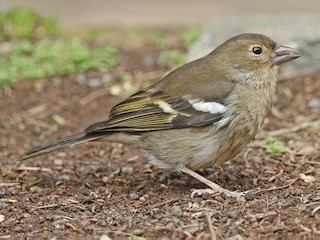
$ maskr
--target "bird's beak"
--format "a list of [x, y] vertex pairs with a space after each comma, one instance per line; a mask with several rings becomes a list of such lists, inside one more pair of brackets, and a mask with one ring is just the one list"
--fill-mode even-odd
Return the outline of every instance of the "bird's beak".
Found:
[[292, 60], [301, 56], [301, 52], [299, 50], [292, 48], [278, 45], [274, 51], [271, 56], [272, 64], [273, 65], [279, 65], [285, 62]]

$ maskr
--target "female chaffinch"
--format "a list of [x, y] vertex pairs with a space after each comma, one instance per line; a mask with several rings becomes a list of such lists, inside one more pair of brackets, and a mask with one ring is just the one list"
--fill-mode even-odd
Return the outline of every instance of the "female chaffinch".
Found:
[[134, 94], [112, 108], [108, 119], [90, 126], [82, 132], [65, 138], [52, 144], [32, 149], [23, 155], [21, 161], [26, 159], [84, 142], [93, 141], [112, 141], [135, 144], [144, 150], [146, 158], [153, 164], [161, 168], [172, 168], [191, 175], [211, 188], [196, 190], [191, 194], [209, 192], [221, 192], [234, 197], [242, 196], [246, 192], [232, 192], [208, 180], [194, 171], [198, 169], [224, 163], [238, 154], [249, 142], [253, 140], [271, 105], [275, 91], [277, 79], [278, 66], [283, 63], [299, 57], [299, 50], [278, 45], [268, 37], [260, 34], [245, 33], [231, 38], [212, 51], [209, 55], [184, 65], [171, 72], [157, 83]]

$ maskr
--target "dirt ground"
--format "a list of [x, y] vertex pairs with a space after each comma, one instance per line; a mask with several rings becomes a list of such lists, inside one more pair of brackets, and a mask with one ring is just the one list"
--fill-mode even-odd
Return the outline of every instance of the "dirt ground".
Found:
[[[102, 73], [94, 72], [86, 74], [85, 81], [79, 81], [79, 74], [42, 81], [22, 81], [13, 88], [0, 89], [0, 159], [1, 163], [0, 182], [0, 239], [99, 239], [102, 235], [117, 239], [320, 239], [320, 130], [314, 126], [320, 115], [320, 106], [309, 107], [310, 103], [320, 98], [320, 73], [279, 82], [274, 106], [256, 140], [241, 155], [217, 169], [206, 169], [201, 172], [204, 176], [231, 190], [240, 190], [257, 189], [256, 194], [236, 199], [219, 194], [190, 197], [191, 191], [205, 186], [188, 176], [155, 168], [147, 163], [138, 149], [131, 146], [113, 143], [89, 143], [16, 164], [13, 161], [30, 148], [41, 143], [46, 143], [81, 130], [91, 123], [105, 119], [112, 106], [120, 101], [124, 97], [111, 95], [109, 90], [102, 86], [90, 87], [87, 83], [90, 79], [99, 78]], [[120, 72], [139, 69], [142, 73], [133, 79], [133, 87], [139, 88], [147, 85], [164, 75], [167, 69], [159, 66], [155, 61], [148, 61], [157, 58], [160, 51], [142, 41], [129, 41], [134, 47], [121, 49], [122, 59], [121, 65], [110, 73], [116, 83]], [[268, 135], [275, 135], [287, 149], [285, 154], [279, 156], [267, 153], [266, 147], [260, 140]], [[59, 125], [51, 118], [56, 113], [65, 119], [65, 125]]]

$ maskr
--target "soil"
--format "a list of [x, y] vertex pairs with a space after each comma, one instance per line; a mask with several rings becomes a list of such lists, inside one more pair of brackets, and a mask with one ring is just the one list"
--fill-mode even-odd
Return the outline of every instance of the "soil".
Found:
[[[84, 75], [78, 74], [39, 81], [22, 81], [12, 88], [0, 89], [0, 159], [1, 163], [0, 182], [0, 239], [100, 239], [150, 239], [316, 239], [320, 237], [320, 129], [314, 126], [320, 115], [320, 106], [315, 104], [320, 98], [320, 73], [279, 82], [274, 106], [256, 140], [239, 156], [218, 168], [201, 170], [202, 175], [228, 189], [242, 191], [255, 188], [255, 193], [236, 199], [219, 194], [190, 197], [191, 190], [206, 187], [189, 176], [155, 168], [148, 164], [136, 147], [113, 143], [91, 143], [79, 145], [65, 150], [18, 163], [13, 161], [35, 145], [43, 144], [82, 130], [90, 124], [105, 119], [112, 106], [125, 97], [112, 95], [112, 87], [106, 89], [102, 86], [89, 86], [90, 79], [100, 78], [103, 73], [91, 72]], [[160, 52], [154, 45], [142, 41], [128, 41], [135, 46], [124, 49], [118, 42], [122, 56], [121, 66], [110, 72], [115, 84], [121, 86], [117, 79], [122, 72], [140, 69], [140, 74], [133, 76], [131, 89], [141, 88], [164, 75], [168, 69], [158, 65], [156, 61], [148, 61], [157, 58]], [[260, 140], [270, 135], [275, 135], [287, 150], [282, 156], [266, 152], [266, 145]], [[53, 118], [55, 114], [62, 116], [66, 122], [59, 125]], [[85, 76], [85, 81], [79, 81], [80, 76]]]

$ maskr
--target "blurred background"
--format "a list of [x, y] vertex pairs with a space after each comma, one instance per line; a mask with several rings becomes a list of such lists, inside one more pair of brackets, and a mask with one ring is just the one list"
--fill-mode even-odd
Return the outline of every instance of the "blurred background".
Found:
[[312, 0], [298, 0], [282, 1], [274, 0], [262, 1], [248, 0], [244, 1], [238, 0], [176, 0], [172, 1], [168, 0], [157, 1], [153, 0], [95, 0], [89, 1], [73, 0], [63, 1], [59, 0], [55, 1], [49, 0], [1, 0], [0, 5], [3, 10], [12, 6], [20, 6], [31, 7], [40, 13], [46, 15], [56, 15], [64, 25], [79, 27], [87, 26], [102, 27], [125, 27], [129, 26], [150, 27], [172, 28], [181, 26], [188, 27], [196, 25], [200, 26], [211, 23], [216, 20], [235, 14], [270, 13], [285, 13], [290, 12], [311, 13], [320, 13], [320, 2]]

